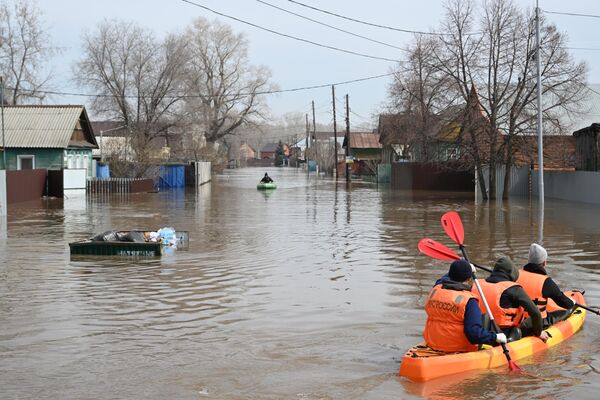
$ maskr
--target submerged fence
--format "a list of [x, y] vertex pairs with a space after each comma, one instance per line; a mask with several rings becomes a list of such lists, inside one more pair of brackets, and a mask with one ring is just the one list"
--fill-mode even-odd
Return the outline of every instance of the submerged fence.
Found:
[[132, 193], [149, 192], [154, 190], [154, 182], [152, 179], [134, 178], [120, 178], [98, 179], [94, 178], [87, 181], [87, 193], [99, 193], [103, 194], [110, 193]]

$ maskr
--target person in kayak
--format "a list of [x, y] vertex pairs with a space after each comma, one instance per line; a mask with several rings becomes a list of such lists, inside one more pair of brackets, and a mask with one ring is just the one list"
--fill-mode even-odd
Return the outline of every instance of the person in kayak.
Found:
[[[545, 248], [533, 242], [530, 246], [528, 256], [528, 262], [520, 271], [517, 283], [523, 287], [525, 291], [537, 306], [543, 319], [543, 327], [544, 329], [566, 318], [570, 315], [570, 309], [575, 305], [574, 301], [563, 293], [553, 279], [548, 276], [546, 271], [547, 259], [547, 252]], [[548, 313], [546, 309], [547, 304], [549, 297], [560, 307], [564, 309]], [[532, 328], [531, 321], [525, 320], [521, 327], [524, 334]]]
[[[486, 298], [492, 314], [497, 325], [507, 336], [509, 342], [520, 339], [523, 333], [519, 327], [525, 316], [526, 311], [529, 315], [529, 334], [538, 337], [545, 342], [549, 337], [543, 330], [541, 313], [522, 287], [516, 282], [519, 275], [519, 270], [509, 257], [500, 257], [495, 263], [492, 273], [485, 279], [477, 279]], [[485, 309], [480, 301], [480, 309], [485, 314]], [[478, 292], [474, 289], [473, 293], [478, 296]]]
[[466, 260], [455, 260], [450, 266], [447, 279], [435, 286], [431, 291], [426, 301], [425, 308], [427, 315], [427, 319], [423, 335], [428, 346], [435, 350], [447, 352], [461, 352], [476, 351], [479, 344], [500, 343], [506, 343], [507, 339], [504, 333], [495, 333], [482, 327], [482, 317], [477, 298], [471, 291], [473, 280], [473, 268]]
[[269, 177], [267, 172], [266, 171], [263, 177], [260, 181], [260, 183], [272, 183], [273, 181], [271, 177], [270, 176]]

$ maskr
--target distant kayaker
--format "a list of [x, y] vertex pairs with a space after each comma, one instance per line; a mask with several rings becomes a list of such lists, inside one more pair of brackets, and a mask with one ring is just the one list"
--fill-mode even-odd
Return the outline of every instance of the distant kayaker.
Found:
[[433, 349], [446, 352], [459, 352], [476, 351], [479, 344], [488, 344], [493, 342], [506, 343], [507, 339], [504, 333], [495, 333], [482, 327], [482, 317], [477, 298], [471, 291], [473, 283], [473, 268], [466, 260], [456, 260], [450, 266], [447, 279], [435, 286], [431, 291], [426, 301], [425, 308], [427, 315], [427, 320], [423, 335], [428, 346]]
[[[509, 341], [517, 340], [522, 337], [522, 333], [519, 327], [524, 318], [526, 311], [529, 315], [528, 327], [531, 327], [527, 333], [533, 336], [538, 336], [544, 343], [548, 338], [547, 333], [542, 330], [542, 317], [537, 307], [530, 298], [521, 286], [515, 282], [519, 276], [519, 271], [509, 257], [501, 257], [496, 262], [494, 266], [493, 271], [489, 277], [485, 279], [478, 279], [483, 293], [486, 298], [492, 314], [496, 323], [508, 337]], [[481, 311], [485, 313], [485, 309], [480, 307]], [[477, 296], [479, 295], [475, 290], [473, 293]]]
[[270, 177], [266, 171], [263, 177], [260, 181], [260, 183], [272, 183], [273, 181], [271, 177]]
[[[545, 248], [533, 242], [530, 246], [528, 256], [528, 262], [520, 271], [517, 283], [520, 284], [539, 309], [543, 320], [543, 327], [544, 329], [568, 317], [569, 311], [574, 305], [574, 301], [563, 293], [555, 282], [548, 276], [545, 268], [547, 264], [547, 252]], [[546, 310], [547, 304], [549, 297], [560, 307], [565, 309], [548, 313]], [[525, 320], [521, 328], [524, 334], [531, 329], [529, 322]]]

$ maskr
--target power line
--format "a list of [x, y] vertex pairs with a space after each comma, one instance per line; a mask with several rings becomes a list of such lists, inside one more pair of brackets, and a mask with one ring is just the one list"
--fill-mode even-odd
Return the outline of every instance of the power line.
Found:
[[404, 51], [407, 51], [400, 47], [387, 43], [383, 42], [367, 37], [333, 26], [325, 23], [305, 16], [288, 10], [269, 3], [262, 0], [254, 0], [260, 3], [279, 10], [290, 14], [310, 21], [330, 28], [353, 36], [386, 46]]
[[[419, 34], [424, 35], [443, 36], [449, 34], [443, 33], [430, 32], [413, 30], [388, 26], [369, 22], [349, 17], [339, 14], [322, 9], [312, 6], [293, 0], [287, 0], [290, 2], [306, 8], [307, 8], [323, 13], [340, 18], [354, 22], [366, 25], [385, 29], [407, 33]], [[470, 35], [471, 33], [466, 34]]]
[[592, 51], [600, 51], [600, 48], [594, 48], [576, 47], [565, 47], [565, 49], [571, 50], [575, 50]]
[[[265, 91], [258, 91], [255, 93], [236, 93], [228, 95], [219, 95], [220, 97], [262, 95], [275, 94], [308, 90], [330, 87], [332, 85], [344, 85], [376, 79], [393, 75], [395, 73], [387, 73], [378, 75], [360, 78], [334, 83], [329, 83], [295, 88]], [[50, 91], [45, 91], [39, 90], [34, 92], [36, 93], [52, 95], [58, 95], [84, 97], [107, 98], [112, 97], [139, 98], [139, 95], [129, 95], [119, 96], [111, 94], [91, 94], [70, 92]], [[211, 97], [206, 95], [178, 95], [176, 96], [164, 96], [163, 99], [186, 98], [196, 98]], [[33, 93], [33, 91], [23, 90], [21, 91], [25, 93]], [[4, 88], [12, 91], [15, 88]]]
[[398, 62], [400, 60], [374, 56], [340, 48], [323, 44], [306, 39], [301, 38], [276, 31], [250, 22], [219, 12], [200, 4], [187, 0], [181, 0], [181, 1], [206, 10], [223, 17], [231, 19], [236, 21], [268, 32], [274, 34], [306, 43], [336, 51], [372, 59], [394, 62]]
[[562, 15], [580, 17], [599, 18], [600, 18], [600, 15], [588, 14], [575, 13], [563, 12], [551, 11], [545, 10], [541, 10], [545, 13], [550, 14]]

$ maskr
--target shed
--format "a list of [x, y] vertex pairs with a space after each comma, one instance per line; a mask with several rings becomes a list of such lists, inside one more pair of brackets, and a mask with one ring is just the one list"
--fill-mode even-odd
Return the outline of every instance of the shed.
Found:
[[160, 166], [159, 188], [181, 188], [185, 187], [185, 164], [168, 164]]
[[353, 159], [352, 172], [353, 174], [362, 175], [376, 175], [376, 165], [381, 161], [382, 151], [382, 146], [379, 140], [379, 134], [370, 132], [349, 132], [349, 144], [348, 142], [348, 137], [344, 138], [343, 147], [345, 148], [349, 145], [349, 152]]

